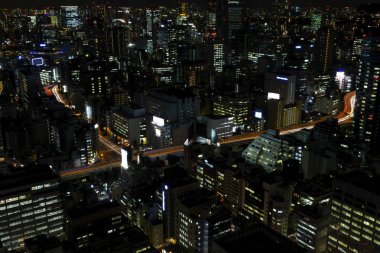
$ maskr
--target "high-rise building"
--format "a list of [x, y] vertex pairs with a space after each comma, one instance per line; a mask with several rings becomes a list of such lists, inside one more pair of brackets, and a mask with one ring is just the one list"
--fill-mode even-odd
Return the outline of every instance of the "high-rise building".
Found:
[[180, 7], [179, 12], [179, 16], [183, 17], [187, 17], [188, 15], [188, 2], [183, 0], [180, 0], [179, 3]]
[[217, 37], [224, 40], [225, 44], [224, 48], [225, 52], [225, 61], [227, 64], [236, 63], [242, 59], [243, 53], [243, 40], [244, 36], [243, 29], [244, 28], [243, 24], [245, 13], [245, 2], [242, 0], [218, 0], [216, 6], [217, 12], [216, 25], [217, 33]]
[[214, 115], [229, 115], [233, 117], [234, 127], [234, 131], [237, 131], [238, 129], [243, 130], [249, 123], [250, 113], [249, 115], [251, 105], [250, 101], [248, 97], [240, 97], [222, 96], [218, 96], [214, 104]]
[[79, 25], [80, 27], [80, 20], [78, 6], [61, 6], [61, 26], [65, 28], [77, 28]]
[[195, 118], [199, 114], [200, 108], [200, 99], [193, 93], [192, 89], [170, 89], [172, 90], [164, 89], [156, 89], [150, 91], [145, 97], [145, 107], [147, 111], [151, 113], [155, 116], [162, 118], [166, 120], [170, 123], [175, 122], [183, 123], [188, 122]]
[[175, 236], [178, 240], [178, 244], [182, 247], [184, 252], [188, 252], [201, 251], [208, 246], [208, 237], [206, 242], [205, 239], [205, 227], [204, 220], [208, 215], [211, 208], [212, 204], [216, 203], [216, 195], [207, 189], [198, 189], [189, 192], [178, 197], [175, 211], [176, 227]]
[[153, 35], [154, 16], [154, 10], [151, 8], [147, 8], [145, 12], [146, 20], [146, 32], [147, 36], [152, 37]]
[[44, 234], [50, 236], [55, 236], [63, 240], [65, 235], [63, 230], [64, 226], [63, 206], [59, 188], [59, 177], [53, 176], [51, 170], [47, 167], [33, 167], [31, 168], [24, 168], [19, 171], [15, 169], [6, 176], [2, 177], [2, 182], [0, 186], [0, 242], [7, 250], [22, 250], [24, 246], [24, 239], [31, 238], [37, 235]]
[[288, 236], [289, 230], [289, 219], [291, 211], [291, 205], [292, 197], [294, 186], [290, 184], [286, 184], [279, 178], [274, 177], [268, 179], [263, 182], [264, 196], [264, 223], [271, 227], [274, 230], [280, 233], [285, 236]]
[[243, 186], [244, 182], [238, 170], [234, 170], [237, 166], [236, 164], [232, 167], [226, 164], [225, 161], [220, 162], [214, 161], [216, 162], [209, 161], [206, 159], [202, 159], [204, 160], [198, 162], [197, 167], [196, 173], [196, 177], [199, 182], [201, 187], [208, 189], [216, 193], [220, 197], [224, 199], [225, 206], [229, 208], [233, 214], [237, 214], [238, 210], [242, 208], [243, 202]]
[[321, 25], [322, 17], [322, 13], [318, 12], [314, 12], [313, 14], [312, 12], [311, 19], [311, 30], [314, 32], [318, 31]]
[[108, 73], [107, 63], [104, 61], [100, 61], [96, 60], [88, 63], [84, 66], [80, 73], [80, 81], [83, 85], [87, 94], [98, 96], [105, 96], [109, 90], [110, 84], [110, 79]]
[[74, 140], [75, 142], [76, 151], [75, 167], [87, 166], [95, 163], [98, 159], [98, 134], [97, 129], [94, 125], [90, 124], [84, 124], [77, 128], [74, 134], [75, 138]]
[[272, 129], [276, 129], [281, 128], [282, 124], [283, 115], [284, 107], [284, 100], [279, 98], [279, 94], [275, 93], [268, 93], [267, 110], [267, 114], [265, 117], [266, 123], [265, 121], [266, 127], [267, 128]]
[[314, 79], [312, 85], [311, 89], [315, 96], [319, 97], [325, 95], [329, 84], [330, 79], [329, 75], [317, 75], [312, 79]]
[[295, 75], [278, 73], [267, 73], [265, 76], [265, 88], [266, 92], [274, 93], [279, 94], [279, 98], [284, 100], [284, 105], [292, 104], [295, 102], [296, 80], [297, 79]]
[[359, 141], [368, 145], [370, 151], [374, 151], [380, 143], [380, 91], [379, 87], [380, 83], [380, 37], [375, 38], [370, 38], [363, 41], [363, 49], [360, 61], [359, 72], [356, 81], [356, 101], [354, 125], [356, 134]]
[[[148, 184], [141, 184], [134, 186], [132, 181], [130, 180], [128, 185], [126, 186], [128, 190], [124, 192], [121, 199], [121, 203], [123, 207], [123, 215], [129, 219], [127, 220], [142, 229], [149, 238], [152, 244], [157, 247], [163, 243], [163, 229], [162, 210], [158, 209], [156, 205], [151, 205], [152, 200], [151, 196], [155, 195], [158, 196], [158, 193], [154, 187], [152, 187]], [[162, 193], [161, 195], [161, 199], [157, 201], [162, 201]]]
[[161, 210], [162, 208], [164, 223], [164, 231], [166, 237], [175, 237], [179, 227], [177, 217], [178, 213], [179, 197], [194, 190], [199, 189], [199, 183], [194, 179], [187, 174], [188, 173], [178, 166], [169, 168], [164, 171], [164, 184], [161, 197], [162, 201]]
[[243, 213], [245, 217], [249, 220], [253, 218], [255, 220], [259, 221], [264, 222], [264, 194], [263, 183], [266, 172], [260, 169], [255, 169], [251, 174], [244, 177], [244, 196]]
[[186, 87], [190, 87], [195, 86], [201, 84], [208, 83], [209, 79], [209, 73], [207, 63], [203, 61], [198, 60], [200, 61], [196, 61], [184, 62], [182, 64], [183, 68], [182, 69], [183, 76], [183, 80], [186, 86]]
[[224, 61], [224, 47], [223, 43], [219, 42], [220, 43], [214, 42], [216, 43], [212, 43], [213, 47], [213, 64], [215, 72], [217, 72], [219, 73], [223, 71]]
[[87, 249], [95, 249], [101, 244], [111, 240], [116, 237], [126, 233], [127, 226], [125, 217], [123, 216], [121, 211], [122, 207], [118, 204], [105, 202], [104, 204], [100, 202], [95, 204], [89, 205], [82, 208], [75, 208], [69, 211], [67, 215], [67, 236], [72, 243], [73, 243], [76, 250]]
[[227, 63], [238, 63], [242, 59], [242, 55], [243, 51], [242, 49], [244, 16], [245, 16], [244, 0], [227, 0], [227, 32], [225, 39], [226, 39], [228, 44], [226, 49], [228, 49], [226, 56], [227, 56]]
[[112, 55], [119, 58], [119, 59], [126, 56], [129, 42], [130, 42], [130, 32], [129, 28], [121, 24], [116, 24], [111, 28], [110, 35], [111, 42], [110, 45], [110, 51], [111, 55]]
[[217, 1], [215, 0], [209, 0], [208, 3], [207, 14], [206, 27], [207, 25], [206, 35], [207, 37], [214, 38], [217, 36], [216, 30], [217, 18]]
[[134, 104], [129, 105], [121, 107], [121, 110], [113, 110], [110, 113], [110, 126], [112, 133], [116, 135], [120, 139], [124, 141], [127, 140], [132, 144], [143, 145], [147, 144], [146, 114], [144, 108], [139, 107]]
[[333, 62], [334, 51], [335, 29], [334, 27], [330, 25], [326, 25], [320, 29], [319, 34], [317, 45], [316, 50], [317, 48], [316, 61], [316, 70], [319, 71], [324, 74], [328, 73], [328, 72], [332, 66]]
[[42, 90], [41, 80], [39, 74], [36, 70], [35, 68], [25, 68], [27, 69], [22, 69], [18, 74], [20, 85], [21, 101], [23, 102], [23, 106], [25, 109], [29, 109], [30, 105], [33, 104], [35, 99]]
[[378, 177], [371, 177], [358, 171], [354, 171], [345, 175], [333, 181], [333, 190], [331, 204], [331, 208], [328, 237], [327, 252], [365, 252], [372, 253], [380, 251], [380, 222], [379, 215], [380, 199], [379, 184], [380, 182]]
[[289, 104], [285, 106], [284, 105], [283, 112], [282, 122], [281, 126], [284, 127], [285, 127], [298, 124], [301, 122], [301, 116], [302, 104], [300, 103], [297, 103], [293, 104]]
[[233, 132], [233, 117], [227, 115], [227, 116], [226, 116], [207, 115], [203, 117], [203, 120], [206, 124], [206, 128], [207, 128], [206, 132], [207, 136], [211, 141], [212, 143], [216, 143], [217, 141], [218, 140], [226, 138], [232, 136]]
[[312, 206], [306, 206], [297, 210], [296, 219], [296, 240], [298, 244], [306, 249], [316, 253], [321, 253], [326, 252], [327, 237], [327, 233], [329, 218], [328, 212], [327, 208], [320, 208]]

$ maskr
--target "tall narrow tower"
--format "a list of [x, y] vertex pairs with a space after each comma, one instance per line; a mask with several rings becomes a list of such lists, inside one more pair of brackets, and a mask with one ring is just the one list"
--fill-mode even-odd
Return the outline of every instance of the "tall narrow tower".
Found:
[[219, 0], [217, 4], [218, 15], [217, 16], [217, 31], [220, 36], [225, 42], [225, 48], [226, 64], [232, 64], [236, 63], [242, 59], [243, 49], [244, 29], [245, 7], [245, 0]]
[[380, 91], [379, 87], [380, 83], [380, 37], [373, 37], [363, 41], [363, 48], [360, 62], [359, 71], [356, 82], [356, 98], [355, 119], [354, 124], [355, 130], [358, 140], [367, 144], [370, 152], [375, 151], [380, 142]]

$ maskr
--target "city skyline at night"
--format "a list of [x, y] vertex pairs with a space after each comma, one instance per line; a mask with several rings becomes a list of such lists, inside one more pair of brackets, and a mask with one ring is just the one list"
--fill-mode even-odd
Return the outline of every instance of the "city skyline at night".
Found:
[[24, 1], [0, 2], [0, 253], [86, 252], [171, 253], [261, 253], [268, 252], [291, 253], [380, 253], [380, 153], [378, 148], [380, 141], [380, 4], [338, 0], [328, 1], [257, 0], [95, 1]]
[[[90, 5], [95, 1], [89, 0], [65, 0], [61, 1], [55, 0], [34, 0], [28, 1], [16, 0], [9, 2], [1, 2], [0, 7], [10, 8], [39, 7], [44, 7], [66, 5]], [[362, 4], [368, 4], [375, 3], [378, 1], [374, 0], [361, 1], [359, 0], [335, 0], [331, 1], [323, 0], [318, 2], [318, 4], [312, 2], [307, 0], [298, 0], [296, 1], [292, 1], [292, 4], [306, 7], [310, 6], [317, 7], [322, 5], [341, 6], [352, 6]], [[176, 7], [176, 1], [170, 0], [143, 0], [136, 2], [137, 1], [108, 0], [107, 1], [103, 1], [115, 6], [121, 6], [144, 7], [150, 5], [165, 5], [169, 7]], [[275, 0], [271, 1], [258, 0], [254, 1], [246, 0], [248, 6], [253, 7], [267, 7], [276, 2]], [[207, 3], [204, 1], [196, 0], [192, 0], [188, 3], [194, 3], [200, 6], [206, 6]]]

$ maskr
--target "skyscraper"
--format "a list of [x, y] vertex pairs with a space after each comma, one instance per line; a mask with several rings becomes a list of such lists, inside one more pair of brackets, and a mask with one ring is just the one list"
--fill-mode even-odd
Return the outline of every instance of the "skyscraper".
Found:
[[379, 252], [380, 248], [380, 242], [379, 238], [380, 234], [379, 205], [380, 206], [379, 190], [378, 186], [380, 181], [378, 177], [371, 178], [364, 174], [359, 172], [351, 172], [333, 181], [333, 191], [329, 227], [327, 248], [327, 252]]
[[326, 74], [329, 69], [331, 68], [333, 61], [333, 57], [334, 37], [335, 29], [333, 26], [329, 25], [325, 26], [320, 29], [319, 34], [317, 45], [316, 65], [316, 70], [322, 72], [320, 73]]
[[360, 141], [366, 143], [369, 147], [369, 151], [373, 151], [380, 142], [380, 108], [379, 104], [380, 100], [380, 96], [378, 86], [380, 82], [380, 37], [375, 38], [370, 38], [364, 41], [363, 42], [363, 49], [360, 61], [359, 71], [356, 83], [356, 98], [355, 119], [354, 124], [357, 137]]
[[61, 25], [66, 28], [75, 28], [79, 26], [80, 24], [80, 20], [78, 10], [78, 6], [61, 6]]
[[2, 182], [0, 186], [0, 244], [9, 250], [19, 250], [23, 248], [25, 239], [31, 238], [37, 235], [44, 234], [50, 236], [55, 236], [61, 239], [65, 237], [63, 229], [64, 224], [62, 200], [59, 189], [59, 177], [52, 175], [51, 170], [47, 167], [37, 166], [39, 167], [28, 167], [24, 169], [12, 169], [7, 176], [2, 176]]
[[233, 63], [237, 63], [242, 57], [243, 50], [241, 46], [243, 39], [243, 24], [245, 12], [244, 4], [244, 0], [220, 0], [218, 6], [217, 26], [217, 30], [220, 37], [225, 39], [226, 45], [225, 49], [227, 54], [226, 55], [226, 62], [229, 64]]

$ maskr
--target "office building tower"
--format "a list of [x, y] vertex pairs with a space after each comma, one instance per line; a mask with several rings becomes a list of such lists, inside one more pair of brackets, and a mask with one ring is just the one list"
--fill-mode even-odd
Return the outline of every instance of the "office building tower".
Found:
[[380, 83], [380, 37], [375, 38], [370, 38], [363, 41], [363, 51], [360, 59], [359, 72], [356, 81], [356, 100], [354, 126], [356, 135], [359, 141], [368, 145], [369, 151], [375, 151], [380, 143], [380, 91], [379, 87]]
[[272, 93], [279, 94], [279, 99], [281, 99], [284, 101], [284, 105], [292, 104], [295, 103], [296, 82], [296, 78], [297, 79], [295, 75], [278, 73], [267, 73], [265, 76], [265, 91], [272, 94]]
[[374, 253], [380, 251], [380, 222], [379, 218], [380, 196], [378, 186], [380, 182], [378, 177], [372, 177], [357, 171], [353, 171], [338, 178], [333, 181], [333, 190], [331, 204], [331, 208], [327, 248], [327, 252], [363, 252]]
[[227, 29], [226, 33], [224, 38], [225, 38], [227, 43], [226, 48], [228, 50], [226, 56], [226, 63], [231, 64], [235, 64], [242, 60], [242, 56], [243, 50], [242, 51], [243, 32], [243, 28], [245, 13], [245, 4], [244, 0], [225, 0], [227, 7], [226, 5], [227, 10], [225, 18], [227, 19], [226, 29]]
[[233, 133], [233, 128], [234, 126], [233, 121], [233, 117], [226, 115], [227, 116], [213, 115], [209, 115], [203, 116], [201, 122], [204, 122], [206, 125], [206, 133], [207, 133], [206, 137], [211, 140], [211, 143], [216, 143], [218, 140], [230, 137]]
[[146, 34], [148, 37], [152, 37], [153, 35], [154, 16], [154, 9], [150, 8], [148, 8], [145, 10], [146, 24]]
[[330, 76], [328, 75], [316, 75], [315, 77], [314, 75], [313, 81], [311, 87], [310, 87], [312, 92], [315, 96], [320, 97], [326, 95], [327, 89], [329, 85], [330, 80]]
[[223, 71], [224, 61], [224, 44], [220, 42], [214, 42], [213, 44], [212, 42], [213, 50], [213, 55], [212, 60], [213, 58], [213, 64], [215, 72], [220, 73]]
[[164, 184], [161, 195], [162, 203], [161, 208], [163, 213], [164, 225], [164, 229], [165, 237], [175, 238], [179, 231], [178, 219], [178, 208], [180, 196], [184, 195], [194, 190], [199, 189], [199, 184], [196, 180], [189, 176], [189, 174], [181, 168], [177, 166], [168, 168], [164, 172]]
[[213, 113], [216, 115], [224, 115], [224, 116], [228, 115], [233, 117], [234, 127], [233, 132], [240, 131], [246, 129], [249, 123], [250, 115], [250, 111], [251, 103], [248, 97], [228, 96], [218, 96], [214, 103], [214, 109]]
[[208, 248], [208, 233], [205, 241], [205, 232], [206, 228], [205, 219], [208, 215], [211, 209], [211, 206], [216, 203], [216, 195], [207, 189], [198, 189], [189, 192], [178, 197], [176, 208], [176, 230], [175, 235], [181, 248], [183, 248], [183, 252], [197, 252], [202, 251], [206, 248]]
[[113, 96], [113, 104], [117, 107], [123, 106], [128, 104], [131, 100], [131, 98], [128, 92], [124, 89], [119, 88], [115, 90], [114, 89]]
[[352, 49], [352, 60], [355, 61], [360, 59], [362, 53], [363, 45], [363, 39], [361, 38], [356, 38], [355, 40], [354, 38]]
[[288, 67], [284, 67], [282, 68], [277, 68], [277, 72], [289, 76], [295, 76], [296, 78], [295, 91], [295, 99], [304, 99], [304, 98], [308, 93], [308, 85], [310, 81], [310, 74], [308, 70], [300, 69], [296, 68], [296, 69]]
[[[237, 165], [232, 166], [227, 164], [223, 159], [219, 159], [220, 161], [208, 161], [207, 159], [203, 159], [197, 162], [196, 177], [200, 184], [200, 186], [209, 190], [216, 193], [218, 196], [224, 200], [224, 206], [228, 208], [235, 216], [243, 205], [244, 194], [243, 189], [244, 181], [239, 172], [241, 172], [236, 169]], [[242, 167], [244, 165], [239, 165]]]
[[317, 206], [330, 203], [332, 189], [331, 188], [332, 180], [329, 175], [324, 175], [322, 176], [318, 176], [311, 179], [300, 182], [296, 185], [293, 196], [293, 202], [296, 207], [305, 206]]
[[[164, 215], [169, 223], [169, 230], [173, 229], [172, 233], [174, 232], [174, 237], [181, 249], [181, 252], [210, 252], [211, 243], [213, 239], [217, 238], [231, 231], [231, 214], [227, 209], [220, 207], [217, 203], [216, 193], [206, 188], [199, 188], [199, 184], [191, 181], [188, 175], [182, 177], [166, 181], [162, 192], [163, 210], [166, 215]], [[178, 170], [175, 172], [169, 172], [173, 176], [182, 174], [184, 171], [178, 171], [180, 168], [171, 168]], [[171, 227], [172, 223], [176, 226]]]
[[253, 111], [252, 124], [252, 130], [257, 132], [265, 129], [265, 122], [264, 113], [262, 109], [258, 108]]
[[110, 53], [111, 55], [116, 57], [120, 59], [127, 56], [128, 45], [131, 40], [130, 37], [130, 32], [129, 28], [125, 26], [121, 23], [122, 24], [116, 24], [111, 28], [110, 29], [110, 36], [111, 42], [109, 43], [110, 45]]
[[330, 90], [326, 96], [321, 97], [317, 97], [314, 105], [314, 109], [315, 111], [323, 113], [327, 115], [337, 115], [339, 112], [341, 108], [341, 104], [340, 97], [341, 94], [333, 90]]
[[327, 74], [330, 69], [331, 68], [333, 63], [334, 49], [335, 31], [335, 27], [334, 27], [330, 25], [326, 25], [321, 28], [319, 32], [319, 35], [316, 47], [317, 52], [316, 57], [316, 70], [322, 73], [323, 74]]
[[300, 103], [297, 103], [293, 104], [289, 104], [283, 107], [283, 113], [281, 125], [283, 127], [287, 127], [293, 125], [295, 125], [301, 123], [301, 118], [302, 104]]
[[90, 124], [81, 124], [75, 131], [74, 136], [74, 140], [76, 149], [74, 152], [74, 167], [80, 167], [90, 165], [95, 163], [98, 159], [98, 129], [94, 125]]
[[108, 67], [106, 61], [100, 61], [97, 60], [86, 63], [83, 68], [80, 72], [80, 82], [85, 89], [86, 93], [90, 95], [101, 96], [105, 96], [110, 90], [110, 79], [108, 73]]
[[323, 206], [307, 206], [300, 208], [296, 212], [296, 240], [297, 244], [306, 249], [316, 253], [321, 253], [326, 252], [327, 240], [327, 232], [329, 221], [329, 211], [327, 205]]
[[188, 12], [189, 5], [187, 1], [181, 0], [179, 2], [179, 16], [185, 18], [187, 17], [189, 13]]
[[200, 107], [200, 100], [198, 96], [194, 93], [192, 89], [188, 88], [189, 89], [156, 89], [149, 91], [145, 98], [145, 107], [148, 112], [153, 114], [154, 116], [162, 118], [166, 120], [170, 123], [174, 122], [185, 123], [195, 119], [196, 116], [199, 115]]
[[[128, 190], [122, 194], [121, 203], [123, 207], [123, 213], [126, 218], [128, 218], [128, 221], [139, 227], [149, 238], [152, 245], [159, 248], [162, 244], [164, 239], [162, 210], [159, 206], [160, 201], [162, 204], [162, 192], [154, 186], [150, 185], [149, 183], [145, 183], [136, 185], [131, 185], [136, 180], [131, 180], [127, 186], [126, 184]], [[158, 199], [152, 201], [152, 196]]]
[[121, 211], [121, 206], [115, 203], [104, 202], [104, 203], [99, 202], [85, 207], [74, 208], [68, 211], [67, 219], [68, 219], [66, 231], [67, 231], [67, 236], [74, 245], [75, 251], [86, 249], [90, 251], [95, 251], [100, 245], [104, 246], [108, 241], [112, 242], [111, 240], [126, 233], [127, 227], [126, 220]]
[[315, 12], [311, 14], [311, 31], [316, 32], [318, 31], [321, 25], [322, 17], [322, 13], [316, 12]]
[[145, 109], [133, 104], [123, 106], [119, 109], [115, 109], [110, 112], [110, 128], [113, 134], [122, 142], [128, 142], [134, 145], [147, 145], [147, 125]]
[[182, 62], [182, 68], [183, 80], [186, 86], [187, 87], [191, 87], [201, 85], [207, 86], [209, 82], [209, 71], [208, 66], [206, 61], [198, 60], [196, 61], [188, 61]]
[[155, 148], [161, 148], [170, 147], [173, 143], [173, 126], [167, 119], [155, 116], [154, 117], [153, 115], [152, 120], [148, 126], [148, 139], [150, 144]]
[[204, 252], [212, 252], [212, 242], [216, 239], [222, 237], [232, 231], [231, 212], [224, 207], [220, 207], [215, 210], [212, 210], [211, 214], [209, 213], [208, 217], [205, 219], [203, 229], [204, 227]]
[[0, 241], [4, 248], [11, 250], [22, 250], [24, 246], [24, 240], [42, 234], [53, 236], [63, 239], [65, 235], [63, 230], [64, 226], [63, 206], [59, 188], [59, 178], [52, 175], [51, 169], [47, 167], [24, 167], [26, 168], [14, 169], [1, 178], [0, 193]]
[[224, 39], [225, 60], [226, 64], [235, 64], [239, 62], [242, 58], [243, 51], [242, 48], [244, 35], [243, 32], [244, 25], [243, 27], [245, 12], [245, 2], [242, 0], [221, 0], [217, 2], [216, 6], [217, 12], [216, 24], [217, 34], [217, 38]]
[[255, 168], [250, 174], [243, 177], [244, 182], [243, 186], [244, 184], [243, 211], [239, 213], [242, 214], [248, 220], [252, 220], [264, 222], [264, 195], [263, 182], [266, 175], [266, 171], [259, 168]]
[[60, 18], [61, 26], [65, 28], [76, 28], [80, 26], [80, 19], [78, 6], [61, 6], [61, 14]]
[[284, 183], [281, 178], [277, 178], [275, 175], [271, 178], [267, 179], [263, 182], [264, 196], [264, 214], [263, 219], [265, 224], [266, 224], [276, 231], [287, 237], [289, 232], [289, 219], [291, 211], [292, 193], [293, 195], [294, 185]]
[[279, 94], [275, 93], [268, 93], [266, 109], [267, 113], [264, 117], [266, 121], [265, 122], [266, 128], [269, 129], [278, 129], [282, 127], [282, 121], [284, 116], [283, 111], [284, 113], [284, 100], [279, 98]]
[[216, 38], [217, 34], [217, 0], [209, 0], [208, 3], [206, 25], [206, 37], [212, 38]]
[[31, 67], [30, 68], [26, 68], [19, 71], [18, 73], [18, 77], [20, 85], [20, 89], [21, 97], [22, 104], [25, 109], [29, 109], [31, 105], [35, 103], [35, 97], [36, 99], [41, 91], [42, 93], [42, 89], [41, 80], [39, 74], [36, 69], [37, 68]]

